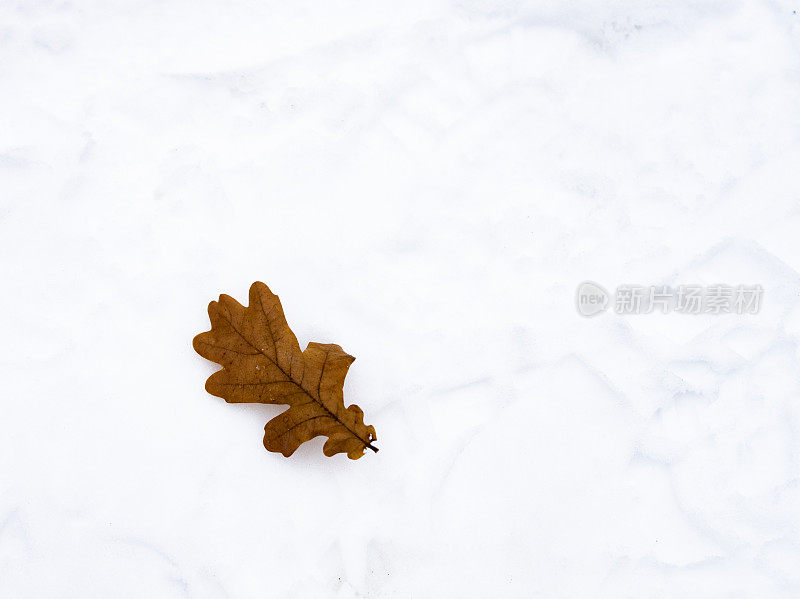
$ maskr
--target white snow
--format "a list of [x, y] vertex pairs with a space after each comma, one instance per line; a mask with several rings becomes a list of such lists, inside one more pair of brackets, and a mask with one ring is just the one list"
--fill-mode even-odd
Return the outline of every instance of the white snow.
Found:
[[[800, 5], [782, 0], [673, 2], [471, 0], [386, 2], [124, 2], [19, 0], [0, 4], [0, 331], [0, 597], [390, 598], [459, 597], [797, 597], [800, 593], [800, 182]], [[357, 358], [346, 381], [345, 401], [360, 405], [377, 432], [380, 451], [357, 460], [324, 457], [317, 438], [288, 459], [262, 449], [263, 425], [280, 407], [226, 404], [203, 389], [215, 366], [192, 352], [191, 337], [208, 329], [207, 302], [226, 292], [244, 303], [252, 281], [263, 280], [280, 296], [290, 325], [301, 341], [336, 342]], [[761, 284], [764, 305], [757, 315], [604, 314], [585, 319], [575, 311], [575, 288], [586, 279], [605, 285]]]

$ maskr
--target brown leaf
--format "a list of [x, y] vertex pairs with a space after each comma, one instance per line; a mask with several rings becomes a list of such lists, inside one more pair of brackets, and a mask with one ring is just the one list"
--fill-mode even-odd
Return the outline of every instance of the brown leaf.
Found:
[[356, 404], [345, 408], [343, 400], [343, 383], [349, 367], [355, 358], [345, 353], [339, 345], [310, 342], [302, 353], [297, 340], [287, 323], [279, 299], [264, 283], [256, 282], [250, 287], [248, 308], [227, 295], [221, 295], [218, 302], [212, 301], [208, 308], [212, 330], [196, 335], [192, 346], [202, 356], [223, 366], [206, 381], [206, 391], [231, 403], [287, 404], [291, 407], [269, 421], [265, 427], [264, 445], [268, 451], [279, 452], [288, 457], [303, 443], [319, 435], [328, 436], [322, 450], [327, 457], [344, 452], [352, 459], [359, 459], [367, 447], [378, 452], [371, 442], [376, 440], [375, 429], [363, 423], [363, 412]]

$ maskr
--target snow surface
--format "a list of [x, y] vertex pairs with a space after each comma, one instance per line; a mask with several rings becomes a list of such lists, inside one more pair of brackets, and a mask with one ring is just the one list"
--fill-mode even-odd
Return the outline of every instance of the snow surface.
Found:
[[[0, 597], [74, 598], [772, 597], [800, 597], [800, 184], [800, 4], [780, 1], [595, 1], [209, 2], [39, 1], [0, 2], [0, 268], [2, 325], [0, 431]], [[226, 404], [202, 388], [215, 366], [192, 352], [191, 338], [208, 327], [206, 304], [224, 291], [243, 302], [253, 280], [264, 280], [279, 296], [299, 341], [335, 342], [357, 357], [344, 390], [377, 429], [381, 451], [358, 460], [322, 457], [320, 438], [303, 446], [290, 460], [262, 449], [262, 428], [280, 407]], [[601, 315], [589, 320], [576, 313], [574, 289], [587, 278], [610, 288], [623, 284], [762, 284], [764, 306], [758, 315]]]

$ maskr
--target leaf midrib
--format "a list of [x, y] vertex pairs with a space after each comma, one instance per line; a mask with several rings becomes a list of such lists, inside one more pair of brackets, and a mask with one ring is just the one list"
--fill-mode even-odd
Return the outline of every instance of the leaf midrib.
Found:
[[[221, 311], [219, 312], [223, 318], [240, 337], [243, 340], [260, 354], [269, 360], [286, 378], [288, 382], [293, 384], [300, 389], [321, 407], [337, 422], [367, 447], [373, 448], [373, 446], [362, 438], [346, 424], [322, 402], [321, 398], [316, 397], [301, 384], [291, 378], [277, 362], [278, 350], [269, 323], [269, 318], [264, 311], [262, 302], [259, 297], [259, 304], [267, 322], [266, 321], [267, 330], [269, 331], [272, 344], [276, 354], [276, 359], [274, 360], [262, 350], [247, 339], [243, 333], [239, 331], [230, 318]], [[324, 374], [324, 369], [329, 352], [326, 352], [325, 359], [321, 371], [319, 384], [321, 385], [321, 381]], [[291, 402], [286, 404], [292, 406]]]

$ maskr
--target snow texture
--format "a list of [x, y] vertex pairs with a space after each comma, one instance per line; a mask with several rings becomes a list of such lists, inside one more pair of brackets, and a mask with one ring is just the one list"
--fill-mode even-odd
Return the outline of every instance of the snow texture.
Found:
[[[775, 0], [666, 2], [473, 0], [384, 2], [36, 1], [0, 2], [0, 243], [2, 294], [0, 478], [0, 596], [48, 598], [170, 598], [800, 597], [800, 16], [800, 4]], [[215, 366], [192, 352], [191, 337], [209, 328], [205, 305], [223, 292], [245, 301], [251, 282], [262, 279], [279, 295], [299, 341], [334, 342], [357, 357], [345, 384], [346, 402], [359, 404], [378, 432], [380, 451], [357, 460], [324, 457], [317, 438], [288, 459], [262, 449], [263, 425], [280, 407], [226, 404], [202, 388]], [[602, 284], [761, 284], [764, 306], [756, 315], [578, 315], [574, 290], [585, 279]]]

